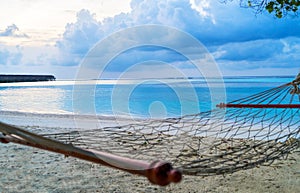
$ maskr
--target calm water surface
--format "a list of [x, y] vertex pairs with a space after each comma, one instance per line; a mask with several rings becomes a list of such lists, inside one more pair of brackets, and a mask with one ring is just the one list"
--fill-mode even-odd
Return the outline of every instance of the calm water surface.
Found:
[[176, 80], [165, 80], [161, 81], [153, 80], [141, 81], [131, 80], [115, 81], [111, 80], [95, 81], [81, 81], [77, 82], [71, 81], [40, 82], [36, 83], [18, 83], [0, 84], [0, 111], [12, 111], [32, 113], [79, 114], [116, 115], [132, 115], [140, 117], [154, 117], [158, 118], [179, 116], [188, 114], [192, 114], [209, 110], [215, 107], [215, 105], [221, 102], [231, 101], [257, 93], [283, 84], [292, 81], [295, 77], [229, 77], [222, 80], [214, 79], [204, 80], [206, 79]]

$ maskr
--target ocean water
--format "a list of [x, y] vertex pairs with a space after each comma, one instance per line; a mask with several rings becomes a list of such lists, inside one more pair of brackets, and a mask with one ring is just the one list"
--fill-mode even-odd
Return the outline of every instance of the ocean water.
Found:
[[46, 114], [69, 114], [88, 115], [129, 116], [157, 118], [174, 117], [206, 111], [213, 109], [217, 103], [227, 102], [248, 96], [286, 83], [292, 81], [295, 77], [283, 77], [227, 77], [223, 79], [193, 79], [185, 80], [179, 79], [149, 80], [120, 80], [64, 81], [21, 83], [4, 83], [0, 84], [0, 111]]

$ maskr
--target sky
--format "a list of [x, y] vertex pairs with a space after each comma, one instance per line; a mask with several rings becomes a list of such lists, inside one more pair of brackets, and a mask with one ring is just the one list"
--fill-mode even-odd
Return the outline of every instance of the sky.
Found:
[[[134, 27], [146, 25], [156, 25], [174, 29], [187, 34], [199, 41], [211, 56], [223, 76], [288, 75], [295, 76], [300, 70], [300, 17], [293, 17], [289, 16], [279, 19], [267, 13], [255, 14], [253, 9], [240, 8], [238, 0], [226, 3], [220, 3], [220, 0], [162, 0], [158, 1], [148, 0], [76, 0], [72, 1], [64, 0], [14, 0], [8, 1], [0, 0], [0, 30], [0, 74], [53, 74], [59, 79], [75, 79], [87, 55], [98, 45], [112, 38], [114, 34], [118, 34], [127, 40], [111, 41], [107, 49], [97, 53], [99, 57], [103, 57], [111, 51], [112, 47], [116, 49], [123, 46], [125, 41], [129, 41], [123, 33]], [[190, 49], [183, 37], [167, 37], [154, 31], [150, 32], [145, 31], [135, 37], [130, 41], [147, 42], [151, 39], [155, 39], [155, 42], [168, 42], [171, 47], [162, 47], [158, 45], [144, 46], [133, 48], [129, 47], [123, 52], [113, 57], [105, 69], [105, 78], [118, 78], [122, 72], [131, 69], [131, 77], [150, 77], [154, 74], [163, 77], [173, 76], [165, 64], [173, 65], [178, 71], [182, 71], [186, 76], [199, 76], [182, 54], [174, 51], [172, 46], [179, 46], [186, 50]], [[202, 61], [204, 68], [212, 64]], [[132, 68], [138, 64], [139, 68]]]

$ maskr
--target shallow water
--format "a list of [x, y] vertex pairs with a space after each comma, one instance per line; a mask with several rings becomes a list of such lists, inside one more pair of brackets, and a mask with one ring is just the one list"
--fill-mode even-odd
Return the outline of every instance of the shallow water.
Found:
[[292, 81], [294, 77], [229, 77], [222, 79], [192, 79], [186, 80], [178, 79], [148, 80], [110, 80], [88, 81], [62, 81], [44, 82], [22, 83], [14, 83], [0, 84], [0, 111], [12, 111], [29, 113], [58, 114], [105, 115], [113, 116], [118, 115], [158, 118], [175, 117], [202, 112], [209, 110], [214, 109], [216, 104], [223, 102], [230, 101], [245, 97], [280, 85]]

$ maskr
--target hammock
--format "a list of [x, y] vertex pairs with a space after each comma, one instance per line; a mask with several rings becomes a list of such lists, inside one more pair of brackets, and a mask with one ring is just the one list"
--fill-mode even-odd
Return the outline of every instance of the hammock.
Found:
[[181, 175], [193, 175], [204, 176], [224, 174], [252, 168], [258, 165], [269, 165], [275, 160], [281, 158], [300, 146], [299, 134], [300, 128], [300, 73], [294, 81], [269, 90], [225, 104], [221, 102], [214, 110], [193, 115], [188, 115], [177, 118], [169, 118], [161, 120], [141, 120], [131, 124], [120, 126], [113, 126], [90, 130], [82, 130], [60, 133], [38, 135], [4, 123], [0, 123], [0, 142], [5, 143], [11, 142], [51, 151], [97, 163], [147, 177], [150, 182], [163, 186], [181, 181]]

